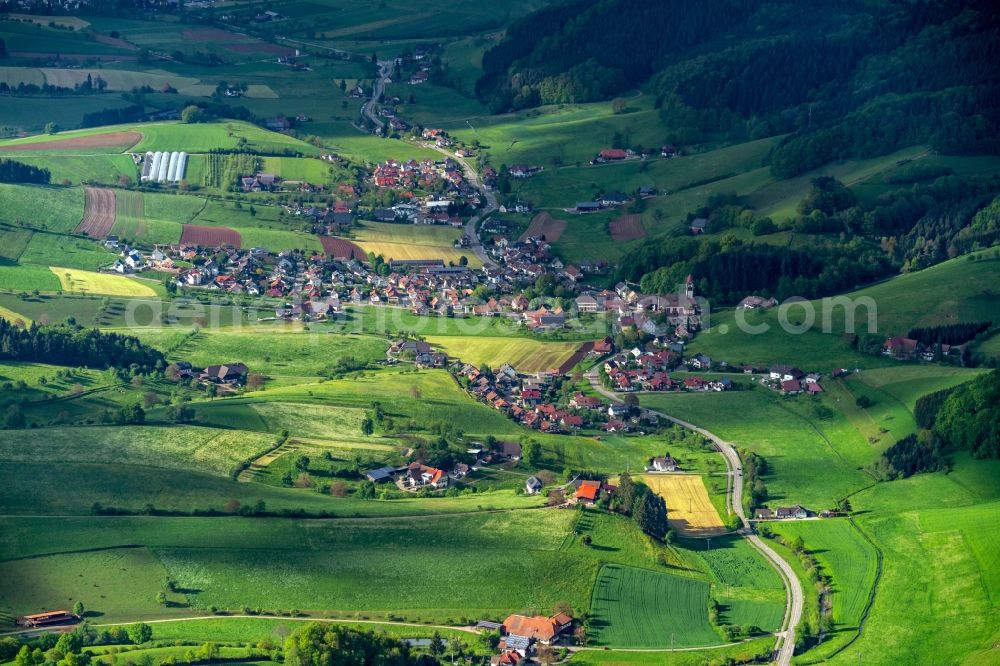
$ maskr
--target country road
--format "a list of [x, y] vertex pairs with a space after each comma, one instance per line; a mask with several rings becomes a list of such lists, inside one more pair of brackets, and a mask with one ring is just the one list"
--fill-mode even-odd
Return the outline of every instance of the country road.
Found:
[[[655, 410], [648, 410], [658, 416], [697, 433], [713, 441], [725, 460], [732, 481], [730, 493], [727, 498], [729, 509], [739, 517], [743, 526], [738, 532], [748, 540], [750, 544], [765, 556], [778, 571], [782, 578], [786, 589], [786, 610], [782, 631], [778, 633], [777, 654], [774, 662], [780, 666], [790, 666], [795, 647], [795, 631], [801, 619], [803, 608], [803, 589], [791, 566], [754, 532], [742, 506], [743, 476], [742, 463], [733, 445], [713, 433], [686, 421]], [[623, 402], [620, 397], [602, 386], [596, 370], [590, 370], [586, 376], [592, 387], [603, 396], [614, 402]]]
[[441, 153], [462, 165], [465, 179], [481, 192], [486, 201], [486, 206], [468, 220], [464, 228], [464, 232], [470, 239], [471, 248], [485, 267], [495, 268], [496, 264], [488, 255], [482, 247], [477, 230], [478, 223], [498, 208], [498, 204], [495, 194], [484, 187], [478, 173], [473, 166], [464, 159], [445, 149], [429, 143], [427, 147]]
[[363, 116], [368, 118], [380, 131], [384, 129], [385, 123], [378, 117], [376, 108], [384, 91], [386, 80], [391, 77], [394, 67], [394, 60], [378, 61], [377, 65], [378, 69], [378, 74], [374, 83], [372, 98], [364, 103], [361, 110]]

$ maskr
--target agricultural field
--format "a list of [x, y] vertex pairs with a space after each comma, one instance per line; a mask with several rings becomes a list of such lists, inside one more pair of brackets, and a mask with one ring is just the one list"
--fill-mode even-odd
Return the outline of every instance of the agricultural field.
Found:
[[531, 373], [560, 367], [569, 360], [580, 347], [579, 342], [553, 342], [522, 338], [499, 338], [483, 336], [468, 337], [450, 336], [427, 336], [427, 341], [445, 351], [448, 355], [478, 366], [485, 365], [498, 368], [506, 362], [520, 372]]
[[718, 644], [722, 642], [708, 622], [709, 585], [704, 582], [628, 566], [607, 565], [602, 568], [592, 596], [589, 616], [594, 645], [625, 648], [682, 647]]
[[220, 476], [227, 476], [236, 464], [268, 448], [273, 442], [273, 436], [243, 431], [220, 430], [190, 426], [124, 428], [95, 426], [83, 428], [50, 428], [31, 432], [29, 436], [11, 431], [0, 431], [0, 459], [12, 462], [29, 462], [35, 460], [57, 460], [70, 463], [84, 463], [139, 465], [176, 469], [197, 469]]
[[[857, 527], [847, 520], [819, 522], [810, 521], [795, 523], [775, 523], [774, 532], [792, 539], [801, 537], [807, 548], [816, 554], [816, 558], [833, 579], [832, 609], [834, 622], [834, 635], [830, 642], [841, 645], [855, 635], [873, 591], [878, 570], [877, 555], [874, 547]], [[824, 649], [831, 650], [829, 645]]]
[[56, 275], [64, 292], [71, 293], [132, 297], [152, 297], [157, 295], [157, 291], [147, 283], [121, 275], [100, 273], [64, 267], [53, 266], [49, 269]]
[[663, 497], [667, 504], [668, 520], [673, 528], [682, 536], [694, 537], [715, 535], [725, 532], [726, 528], [717, 510], [710, 500], [703, 478], [692, 474], [646, 474], [639, 477], [653, 492]]
[[461, 257], [465, 256], [470, 267], [478, 266], [479, 262], [472, 250], [455, 248], [454, 243], [462, 237], [463, 230], [444, 226], [381, 223], [365, 221], [356, 224], [352, 231], [351, 240], [366, 252], [382, 256], [387, 261], [402, 260], [441, 259], [446, 265], [451, 264], [458, 265]]
[[6, 184], [0, 184], [0, 220], [8, 224], [61, 232], [70, 232], [80, 223], [85, 211], [85, 196], [82, 188], [70, 188], [51, 186], [41, 186]]

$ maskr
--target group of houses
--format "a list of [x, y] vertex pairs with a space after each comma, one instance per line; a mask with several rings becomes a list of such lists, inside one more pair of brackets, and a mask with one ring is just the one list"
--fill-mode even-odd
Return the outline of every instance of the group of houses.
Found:
[[203, 384], [215, 384], [221, 386], [234, 387], [245, 384], [249, 371], [248, 367], [244, 363], [238, 362], [216, 365], [210, 365], [203, 368], [196, 368], [189, 362], [181, 360], [171, 364], [168, 369], [168, 375], [178, 380], [196, 380]]
[[[821, 377], [820, 373], [806, 373], [794, 366], [783, 364], [775, 364], [770, 367], [767, 375], [761, 380], [764, 385], [784, 395], [796, 395], [804, 393], [816, 395], [824, 392], [820, 382]], [[748, 375], [757, 369], [747, 366], [744, 370]]]
[[682, 156], [682, 151], [678, 147], [671, 144], [665, 144], [658, 149], [652, 148], [638, 149], [634, 150], [627, 148], [606, 148], [601, 150], [591, 159], [590, 164], [601, 164], [611, 162], [615, 162], [633, 159], [644, 159], [658, 155], [664, 158], [672, 158]]
[[594, 212], [605, 209], [623, 206], [631, 201], [632, 197], [619, 191], [612, 191], [600, 194], [594, 199], [590, 201], [581, 201], [576, 203], [574, 209], [577, 212]]
[[959, 351], [961, 347], [957, 345], [941, 344], [925, 344], [915, 339], [902, 336], [892, 336], [885, 340], [882, 347], [882, 354], [893, 359], [904, 361], [920, 360], [930, 362], [950, 355]]
[[617, 403], [607, 404], [599, 398], [578, 392], [563, 403], [555, 387], [555, 379], [559, 374], [559, 369], [522, 375], [507, 363], [495, 370], [481, 370], [472, 364], [464, 364], [460, 367], [455, 366], [457, 376], [472, 397], [502, 413], [525, 427], [547, 433], [570, 433], [583, 429], [599, 429], [608, 432], [629, 432], [637, 428], [658, 426], [658, 421], [654, 414]]
[[582, 313], [610, 313], [616, 317], [615, 324], [619, 330], [633, 330], [659, 339], [665, 345], [670, 339], [681, 340], [691, 337], [701, 326], [701, 309], [696, 299], [693, 277], [687, 276], [682, 292], [662, 295], [644, 295], [625, 282], [618, 283], [613, 290], [603, 290], [599, 292], [587, 291], [580, 294], [575, 301], [577, 310]]
[[[431, 490], [443, 490], [449, 488], [452, 483], [459, 481], [489, 465], [516, 463], [520, 460], [522, 452], [521, 445], [516, 442], [497, 442], [493, 449], [486, 449], [481, 446], [476, 446], [467, 450], [463, 460], [450, 465], [450, 469], [444, 469], [416, 461], [397, 467], [387, 465], [369, 470], [364, 474], [365, 479], [373, 483], [394, 483], [399, 489], [408, 491]], [[532, 476], [527, 480], [526, 493], [535, 494], [541, 490], [543, 483], [536, 477]]]
[[531, 616], [519, 614], [510, 615], [502, 622], [482, 621], [477, 624], [477, 628], [486, 631], [497, 631], [501, 633], [500, 641], [497, 647], [498, 653], [491, 658], [489, 666], [520, 666], [529, 662], [538, 645], [550, 646], [557, 644], [571, 633], [574, 620], [570, 615], [564, 612], [558, 612], [550, 616], [538, 615]]

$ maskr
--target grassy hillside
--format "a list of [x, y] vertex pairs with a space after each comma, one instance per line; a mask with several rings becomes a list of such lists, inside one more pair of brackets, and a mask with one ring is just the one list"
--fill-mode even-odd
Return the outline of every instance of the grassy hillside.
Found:
[[[887, 335], [905, 335], [911, 327], [989, 320], [1000, 307], [1000, 297], [991, 286], [1000, 274], [1000, 260], [995, 251], [986, 251], [965, 257], [957, 258], [912, 274], [902, 275], [847, 294], [848, 305], [855, 313], [854, 326], [847, 325], [845, 306], [831, 300], [809, 301], [808, 306], [813, 313], [812, 325], [803, 333], [788, 333], [783, 330], [780, 308], [764, 312], [737, 312], [727, 310], [712, 312], [710, 328], [699, 335], [690, 346], [693, 352], [705, 353], [717, 360], [765, 364], [787, 362], [828, 372], [835, 367], [875, 368], [888, 365], [882, 358], [858, 354], [842, 337], [844, 333], [869, 332], [869, 317], [875, 317], [871, 332]], [[804, 305], [790, 305], [784, 320], [795, 330], [809, 322]], [[766, 325], [767, 331], [754, 334], [743, 330], [759, 330]], [[747, 326], [741, 328], [741, 319]], [[825, 325], [829, 332], [822, 332]]]

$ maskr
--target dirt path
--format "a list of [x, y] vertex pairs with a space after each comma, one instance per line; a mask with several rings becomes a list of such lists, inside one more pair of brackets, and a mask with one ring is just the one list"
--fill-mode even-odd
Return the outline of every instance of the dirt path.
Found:
[[98, 240], [104, 240], [111, 231], [116, 219], [116, 202], [115, 191], [111, 189], [86, 187], [85, 192], [85, 209], [83, 218], [74, 230], [75, 233], [83, 234]]
[[[357, 624], [395, 626], [429, 628], [450, 631], [460, 631], [473, 634], [479, 633], [475, 627], [469, 626], [454, 626], [423, 624], [417, 623], [371, 620], [303, 617], [284, 617], [278, 616], [233, 614], [234, 615], [215, 615], [169, 618], [150, 620], [135, 620], [104, 624], [90, 624], [94, 627], [109, 627], [132, 623], [138, 621], [149, 625], [206, 620], [229, 620], [262, 619], [293, 622], [312, 622], [338, 624]], [[33, 628], [1, 633], [0, 636], [11, 636], [32, 633], [46, 633], [46, 631], [60, 631], [72, 625], [67, 625], [63, 627], [52, 627], [48, 630]]]

